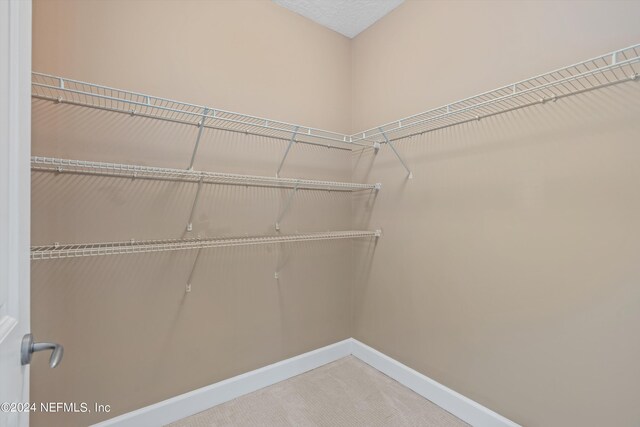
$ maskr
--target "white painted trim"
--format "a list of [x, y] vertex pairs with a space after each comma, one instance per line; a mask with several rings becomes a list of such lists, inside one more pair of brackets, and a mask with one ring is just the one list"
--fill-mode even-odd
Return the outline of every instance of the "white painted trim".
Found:
[[459, 418], [475, 427], [519, 427], [521, 426], [472, 400], [456, 392], [380, 352], [352, 338], [352, 355], [407, 387]]
[[475, 427], [520, 427], [519, 425], [416, 371], [355, 339], [352, 338], [240, 375], [175, 397], [105, 421], [94, 425], [93, 427], [154, 427], [170, 423], [208, 409], [214, 406], [301, 374], [347, 356], [352, 355], [407, 387], [459, 418]]
[[0, 343], [4, 341], [4, 340], [14, 328], [18, 323], [16, 318], [6, 315], [1, 317], [0, 318]]
[[208, 409], [214, 406], [290, 378], [350, 355], [351, 351], [351, 338], [343, 341], [266, 366], [211, 385], [169, 399], [105, 421], [94, 425], [94, 427], [105, 427], [109, 426], [126, 427], [154, 427], [167, 424]]
[[[20, 346], [22, 338], [30, 330], [30, 189], [31, 183], [30, 164], [31, 140], [31, 74], [32, 0], [0, 0], [0, 303], [0, 402], [29, 402], [29, 367], [20, 364]], [[29, 412], [0, 412], [0, 426], [27, 427], [29, 423]]]

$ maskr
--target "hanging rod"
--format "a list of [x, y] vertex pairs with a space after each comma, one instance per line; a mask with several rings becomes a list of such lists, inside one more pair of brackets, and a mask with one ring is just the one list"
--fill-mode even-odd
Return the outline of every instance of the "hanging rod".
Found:
[[375, 143], [385, 143], [385, 135], [392, 141], [409, 137], [511, 111], [533, 105], [542, 103], [631, 80], [637, 80], [640, 72], [640, 44], [615, 51], [581, 62], [455, 102], [355, 134], [351, 136], [353, 142], [369, 141]]
[[343, 231], [297, 234], [278, 236], [265, 236], [226, 238], [213, 238], [169, 240], [134, 241], [80, 244], [57, 244], [45, 246], [31, 246], [31, 260], [39, 260], [123, 254], [158, 252], [236, 246], [255, 245], [288, 242], [346, 239], [380, 237], [381, 230], [373, 231]]
[[350, 151], [353, 146], [371, 146], [366, 142], [352, 142], [349, 135], [262, 118], [148, 95], [36, 72], [32, 72], [32, 97], [57, 102], [115, 112], [214, 129], [289, 141], [295, 135], [296, 141], [301, 143]]
[[34, 156], [31, 160], [31, 170], [60, 173], [71, 173], [104, 176], [120, 177], [134, 179], [150, 179], [174, 181], [181, 181], [197, 183], [201, 181], [208, 184], [240, 185], [261, 187], [292, 188], [318, 190], [344, 191], [381, 190], [381, 183], [369, 184], [302, 179], [232, 174], [146, 166], [76, 160]]

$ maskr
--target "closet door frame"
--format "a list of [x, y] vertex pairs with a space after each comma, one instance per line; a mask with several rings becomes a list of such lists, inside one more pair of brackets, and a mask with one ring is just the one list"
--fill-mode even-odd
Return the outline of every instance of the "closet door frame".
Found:
[[23, 336], [30, 331], [30, 185], [31, 119], [31, 31], [32, 7], [31, 0], [0, 0], [0, 379], [0, 426], [25, 427], [29, 424], [29, 408], [24, 405], [29, 402], [29, 366], [21, 364], [21, 344]]

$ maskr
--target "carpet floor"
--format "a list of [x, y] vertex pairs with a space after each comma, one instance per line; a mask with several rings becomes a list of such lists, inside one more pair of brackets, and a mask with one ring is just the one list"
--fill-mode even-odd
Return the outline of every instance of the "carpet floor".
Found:
[[284, 381], [211, 408], [207, 410], [171, 424], [170, 427], [199, 427], [222, 426], [244, 427], [265, 426], [350, 426], [416, 426], [455, 427], [468, 425], [451, 414], [351, 355], [337, 361]]

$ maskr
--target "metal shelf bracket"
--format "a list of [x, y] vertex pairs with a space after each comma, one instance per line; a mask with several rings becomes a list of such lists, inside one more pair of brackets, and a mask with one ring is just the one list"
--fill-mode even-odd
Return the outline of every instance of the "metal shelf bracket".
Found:
[[198, 128], [198, 132], [195, 144], [190, 163], [188, 170], [193, 170], [193, 167], [195, 160], [201, 137], [203, 132], [205, 121], [207, 117], [209, 112], [209, 108], [205, 107], [203, 111], [202, 118], [197, 124]]
[[296, 126], [290, 140], [288, 145], [282, 158], [277, 171], [276, 173], [276, 177], [280, 178], [279, 177], [280, 172], [284, 164], [286, 158], [292, 146], [292, 145], [296, 143], [296, 139], [295, 139], [299, 129], [299, 126]]
[[191, 271], [189, 275], [185, 289], [185, 293], [190, 293], [192, 289], [192, 279], [200, 257], [202, 248], [198, 248], [196, 255], [196, 256], [192, 265]]
[[413, 175], [411, 171], [399, 153], [394, 145], [388, 138], [386, 134], [383, 130], [382, 128], [378, 128], [385, 141], [391, 148], [398, 159], [407, 172], [408, 174], [408, 179], [412, 179]]
[[276, 231], [280, 231], [280, 224], [287, 211], [288, 211], [292, 203], [294, 197], [297, 192], [299, 187], [299, 183], [296, 183], [295, 187], [293, 189], [290, 193], [283, 209], [279, 215], [275, 223], [275, 229]]
[[196, 193], [189, 218], [187, 227], [187, 231], [189, 232], [193, 230], [193, 220], [195, 213], [199, 200], [203, 183], [203, 178], [202, 176], [198, 182], [198, 185]]

